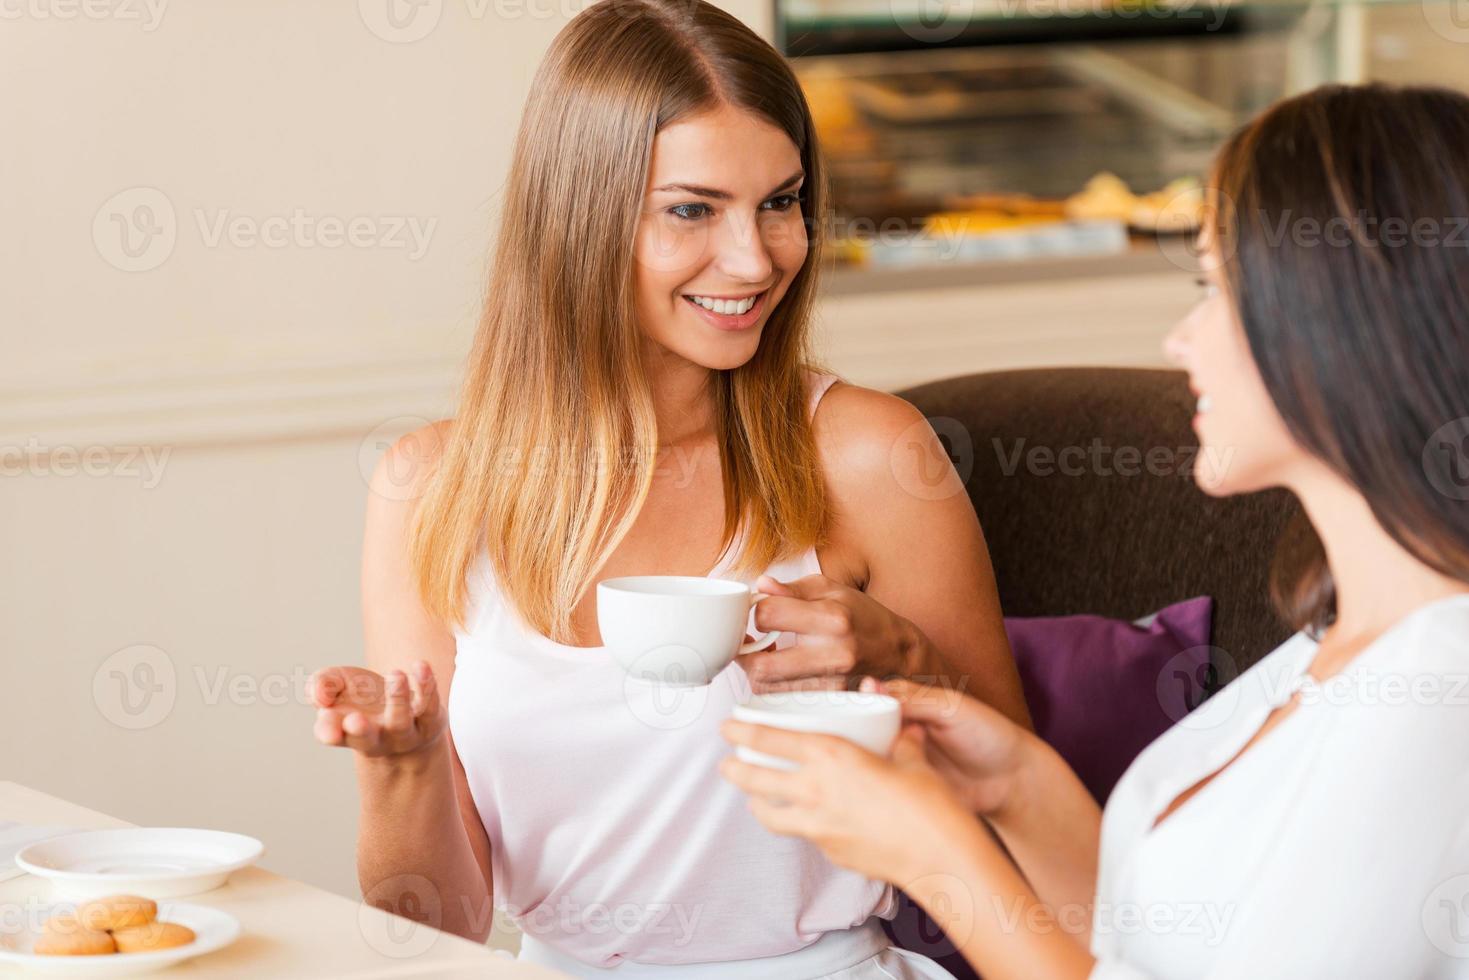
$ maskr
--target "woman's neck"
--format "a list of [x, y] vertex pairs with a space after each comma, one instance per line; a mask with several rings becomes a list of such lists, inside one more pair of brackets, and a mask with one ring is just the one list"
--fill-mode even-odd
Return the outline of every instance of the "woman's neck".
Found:
[[665, 350], [651, 351], [646, 359], [650, 387], [661, 446], [675, 446], [706, 438], [713, 433], [713, 410], [710, 388], [712, 371]]
[[1469, 591], [1469, 585], [1435, 570], [1411, 554], [1385, 531], [1361, 494], [1334, 473], [1324, 467], [1292, 486], [1321, 539], [1335, 586], [1337, 613], [1331, 636], [1346, 642], [1373, 637], [1422, 605], [1453, 594]]

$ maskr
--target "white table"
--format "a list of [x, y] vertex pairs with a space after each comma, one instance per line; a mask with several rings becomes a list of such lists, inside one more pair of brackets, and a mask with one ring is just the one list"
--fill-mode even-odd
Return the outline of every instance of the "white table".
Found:
[[[563, 975], [496, 954], [487, 947], [256, 867], [237, 871], [223, 888], [179, 900], [219, 908], [238, 918], [243, 934], [231, 946], [166, 970], [160, 977], [261, 978], [407, 978], [553, 980]], [[0, 781], [0, 818], [31, 824], [60, 824], [85, 829], [129, 828], [129, 823], [10, 782]], [[28, 874], [0, 883], [0, 910], [51, 899], [48, 883]], [[0, 966], [0, 976], [21, 975]]]

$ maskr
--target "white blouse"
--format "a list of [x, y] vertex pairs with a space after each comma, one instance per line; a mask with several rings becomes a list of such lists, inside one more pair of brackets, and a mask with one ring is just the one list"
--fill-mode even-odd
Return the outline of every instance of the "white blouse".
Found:
[[[1105, 807], [1091, 950], [1098, 961], [1091, 980], [1312, 979], [1469, 977], [1469, 595], [1456, 595], [1419, 608], [1385, 632], [1336, 676], [1318, 684], [1307, 673], [1317, 643], [1299, 633], [1187, 716], [1143, 752], [1123, 776]], [[1180, 793], [1221, 768], [1243, 748], [1273, 710], [1300, 690], [1298, 707], [1155, 829], [1152, 822]]]

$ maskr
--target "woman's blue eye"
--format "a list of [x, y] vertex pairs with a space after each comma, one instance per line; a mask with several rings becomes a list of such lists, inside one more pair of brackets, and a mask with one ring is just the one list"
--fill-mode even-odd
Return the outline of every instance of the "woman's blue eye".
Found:
[[799, 198], [793, 194], [785, 194], [773, 198], [765, 203], [766, 210], [785, 211], [799, 203]]
[[689, 203], [675, 206], [669, 209], [669, 212], [684, 220], [696, 220], [708, 216], [712, 211], [708, 205], [700, 203]]

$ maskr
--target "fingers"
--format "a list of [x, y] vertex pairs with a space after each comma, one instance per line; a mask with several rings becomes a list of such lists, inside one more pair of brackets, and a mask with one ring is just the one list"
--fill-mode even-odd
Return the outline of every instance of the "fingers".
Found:
[[791, 596], [795, 594], [790, 588], [768, 574], [759, 576], [755, 584], [755, 591], [771, 596]]
[[739, 661], [752, 683], [768, 685], [805, 678], [837, 676], [845, 677], [852, 665], [850, 657], [842, 650], [828, 647], [818, 641], [804, 640], [785, 650], [770, 650], [744, 655]]
[[754, 796], [804, 804], [808, 796], [803, 777], [797, 772], [781, 770], [750, 763], [730, 755], [720, 762], [720, 773], [737, 787]]
[[931, 724], [950, 720], [963, 708], [965, 696], [958, 691], [931, 685], [918, 684], [905, 679], [894, 679], [881, 683], [881, 691], [899, 700], [902, 705], [902, 715], [905, 721], [911, 720]]
[[328, 667], [314, 672], [311, 678], [309, 688], [313, 703], [319, 708], [328, 708], [333, 706], [345, 686], [340, 669], [335, 667]]
[[331, 708], [319, 708], [313, 727], [313, 733], [317, 740], [323, 744], [331, 746], [341, 746], [344, 742], [341, 712]]
[[891, 754], [892, 761], [901, 767], [913, 767], [926, 764], [924, 729], [919, 725], [906, 725], [895, 742]]
[[375, 750], [380, 741], [378, 727], [359, 711], [346, 711], [336, 708], [321, 708], [318, 712], [313, 728], [313, 733], [319, 742], [326, 745], [345, 747], [369, 753]]
[[839, 587], [824, 575], [816, 574], [783, 583], [768, 575], [763, 575], [756, 581], [756, 590], [772, 596], [792, 597], [805, 600], [821, 598], [835, 593]]
[[744, 746], [758, 752], [802, 763], [850, 750], [857, 751], [856, 746], [836, 736], [814, 733], [796, 732], [732, 720], [722, 723], [721, 734], [732, 744]]
[[763, 631], [782, 630], [801, 634], [824, 635], [843, 635], [851, 628], [852, 616], [850, 610], [837, 599], [825, 597], [803, 598], [795, 596], [772, 595], [755, 605], [755, 626]]
[[354, 710], [346, 713], [342, 720], [342, 729], [344, 733], [344, 746], [368, 755], [378, 754], [382, 739], [382, 727], [362, 712]]
[[413, 664], [412, 675], [414, 696], [413, 701], [413, 713], [416, 718], [431, 719], [441, 710], [436, 679], [429, 663], [424, 660], [418, 660]]
[[819, 677], [805, 677], [787, 681], [765, 682], [751, 681], [752, 692], [756, 694], [768, 694], [794, 692], [819, 692], [846, 691], [848, 683], [846, 675], [832, 675]]
[[396, 735], [404, 732], [413, 726], [414, 715], [409, 680], [402, 670], [392, 670], [385, 675], [385, 702], [382, 714], [382, 726], [389, 734]]

